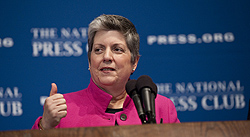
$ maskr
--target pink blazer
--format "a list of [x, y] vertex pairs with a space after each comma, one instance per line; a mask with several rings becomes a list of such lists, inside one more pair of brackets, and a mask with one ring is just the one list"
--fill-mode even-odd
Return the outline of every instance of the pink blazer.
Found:
[[[119, 125], [137, 125], [142, 124], [138, 116], [137, 111], [135, 107], [132, 99], [128, 96], [126, 98], [123, 107], [123, 111], [118, 112], [114, 114], [106, 113], [105, 112], [109, 104], [112, 97], [111, 95], [103, 91], [95, 85], [91, 78], [88, 88], [75, 92], [64, 94], [64, 98], [66, 99], [67, 109], [67, 116], [64, 118], [62, 118], [59, 124], [56, 128], [63, 128], [84, 127], [107, 126], [114, 126], [116, 120]], [[160, 123], [161, 119], [163, 119], [163, 123], [181, 123], [177, 117], [177, 113], [174, 105], [171, 100], [163, 96], [158, 94], [155, 101], [156, 123]], [[39, 129], [38, 124], [41, 118], [40, 116], [35, 122], [32, 129]]]

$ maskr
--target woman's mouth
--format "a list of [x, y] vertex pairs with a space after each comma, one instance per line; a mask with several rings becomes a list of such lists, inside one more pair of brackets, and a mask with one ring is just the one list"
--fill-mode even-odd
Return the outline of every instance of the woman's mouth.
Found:
[[115, 71], [115, 69], [111, 68], [102, 68], [99, 70], [104, 71]]

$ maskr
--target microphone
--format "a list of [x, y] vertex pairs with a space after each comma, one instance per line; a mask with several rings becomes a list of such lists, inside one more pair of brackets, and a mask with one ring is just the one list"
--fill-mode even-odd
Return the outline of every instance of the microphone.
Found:
[[129, 80], [126, 84], [126, 88], [125, 86], [127, 94], [131, 97], [129, 98], [132, 98], [138, 113], [139, 117], [141, 120], [142, 124], [146, 124], [146, 118], [142, 105], [139, 94], [137, 93], [136, 84], [136, 80], [132, 79], [133, 80]]
[[136, 83], [136, 87], [141, 96], [144, 108], [146, 114], [148, 119], [148, 123], [156, 123], [155, 116], [155, 100], [157, 89], [156, 85], [155, 85], [150, 77], [146, 75], [143, 75], [138, 78]]
[[154, 120], [153, 123], [157, 123], [156, 122], [155, 118], [156, 120], [155, 108], [155, 99], [157, 95], [157, 87], [155, 83], [153, 83], [153, 85], [151, 95], [151, 101], [152, 115], [152, 120]]

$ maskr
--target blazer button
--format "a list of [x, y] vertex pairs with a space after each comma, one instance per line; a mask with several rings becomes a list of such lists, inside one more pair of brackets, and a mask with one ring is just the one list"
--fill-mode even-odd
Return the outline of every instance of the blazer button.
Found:
[[127, 117], [126, 114], [121, 114], [120, 117], [121, 120], [124, 121], [128, 118]]

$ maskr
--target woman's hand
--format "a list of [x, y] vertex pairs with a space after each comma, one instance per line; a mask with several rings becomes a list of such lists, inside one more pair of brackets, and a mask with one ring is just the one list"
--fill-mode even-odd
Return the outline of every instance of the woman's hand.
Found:
[[57, 93], [57, 87], [55, 83], [52, 83], [51, 86], [50, 96], [45, 100], [43, 116], [42, 115], [41, 123], [44, 129], [50, 129], [56, 127], [60, 122], [61, 118], [65, 117], [67, 114], [67, 109], [66, 100], [65, 100], [63, 95]]

